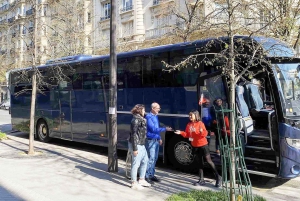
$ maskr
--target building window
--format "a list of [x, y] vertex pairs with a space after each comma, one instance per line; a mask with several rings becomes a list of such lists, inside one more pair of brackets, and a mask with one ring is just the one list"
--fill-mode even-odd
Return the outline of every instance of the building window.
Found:
[[161, 17], [157, 17], [156, 20], [156, 27], [163, 27], [167, 26], [171, 24], [172, 16], [173, 15], [166, 15], [168, 16]]
[[22, 26], [22, 34], [26, 34], [26, 27], [24, 26]]
[[102, 19], [100, 19], [101, 21], [104, 20], [111, 18], [110, 17], [110, 3], [107, 3], [103, 4], [103, 12], [104, 16], [100, 18]]
[[45, 5], [43, 8], [43, 16], [46, 16], [47, 12], [47, 7]]
[[90, 36], [87, 37], [88, 41], [88, 46], [91, 46], [92, 45], [92, 41]]
[[91, 23], [91, 13], [88, 12], [87, 15], [87, 23]]
[[123, 7], [121, 11], [124, 12], [130, 10], [132, 10], [133, 9], [132, 0], [122, 0], [122, 7]]
[[215, 17], [214, 17], [217, 22], [221, 21], [223, 22], [227, 20], [228, 18], [227, 7], [229, 6], [225, 3], [220, 3], [216, 2], [215, 5], [215, 10], [216, 14]]
[[125, 22], [122, 26], [122, 37], [127, 37], [133, 35], [133, 21], [129, 21], [131, 22], [126, 23]]

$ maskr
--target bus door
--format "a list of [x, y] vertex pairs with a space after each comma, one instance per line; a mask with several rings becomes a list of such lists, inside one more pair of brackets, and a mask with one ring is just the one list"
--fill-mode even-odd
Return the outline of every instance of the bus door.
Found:
[[61, 138], [66, 139], [73, 140], [72, 131], [72, 117], [71, 112], [72, 106], [71, 104], [72, 96], [70, 88], [68, 86], [69, 84], [65, 81], [59, 83], [59, 108], [60, 114], [59, 116], [60, 120], [60, 124], [59, 128], [61, 136], [60, 134], [60, 136]]
[[[222, 99], [222, 107], [225, 108], [227, 107], [226, 89], [224, 85], [224, 81], [222, 77], [219, 72], [216, 72], [208, 74], [205, 72], [200, 75], [198, 91], [199, 91], [199, 111], [201, 115], [202, 120], [206, 127], [209, 132], [207, 137], [209, 144], [209, 148], [211, 152], [219, 155], [220, 152], [219, 143], [218, 128], [215, 120], [216, 120], [215, 108], [217, 103], [217, 99]], [[214, 158], [214, 155], [211, 156]]]
[[88, 143], [103, 146], [107, 145], [107, 121], [108, 99], [109, 92], [108, 88], [109, 82], [109, 78], [108, 74], [104, 75], [101, 73], [88, 73], [83, 75], [83, 91], [82, 102], [83, 113], [80, 115], [83, 117], [81, 121], [83, 122], [87, 129], [88, 139], [87, 137]]

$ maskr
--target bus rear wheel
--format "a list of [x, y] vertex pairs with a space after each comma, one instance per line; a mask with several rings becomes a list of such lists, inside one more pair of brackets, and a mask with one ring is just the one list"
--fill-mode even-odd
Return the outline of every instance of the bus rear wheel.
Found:
[[169, 142], [167, 150], [168, 158], [170, 162], [174, 167], [183, 171], [193, 172], [198, 170], [197, 165], [197, 161], [194, 156], [193, 149], [189, 141], [180, 136], [173, 136]]
[[49, 130], [47, 124], [44, 120], [39, 120], [37, 126], [37, 132], [39, 140], [43, 142], [49, 142], [50, 140], [49, 134]]

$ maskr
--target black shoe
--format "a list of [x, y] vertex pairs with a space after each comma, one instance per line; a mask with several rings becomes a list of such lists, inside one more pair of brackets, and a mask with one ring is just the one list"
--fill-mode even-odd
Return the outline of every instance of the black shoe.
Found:
[[155, 176], [154, 175], [151, 179], [152, 181], [156, 182], [160, 182], [162, 181]]
[[197, 186], [204, 186], [206, 184], [205, 181], [206, 180], [200, 180], [192, 185]]
[[155, 183], [149, 178], [145, 178], [146, 181], [152, 185]]
[[215, 187], [219, 188], [221, 186], [222, 180], [222, 178], [219, 174], [216, 179], [216, 182]]

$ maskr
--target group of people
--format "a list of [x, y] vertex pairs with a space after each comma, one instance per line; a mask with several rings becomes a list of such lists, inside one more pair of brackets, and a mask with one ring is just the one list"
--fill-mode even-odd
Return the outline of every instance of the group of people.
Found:
[[[155, 167], [159, 152], [159, 146], [162, 145], [162, 140], [160, 134], [161, 132], [170, 131], [173, 129], [170, 127], [160, 127], [159, 122], [157, 115], [160, 110], [160, 105], [155, 102], [151, 104], [151, 111], [145, 117], [145, 106], [141, 104], [135, 105], [131, 112], [133, 114], [133, 118], [131, 122], [131, 129], [129, 141], [129, 149], [132, 155], [131, 174], [132, 185], [131, 188], [139, 190], [143, 189], [144, 187], [148, 187], [155, 182], [160, 182], [160, 179], [155, 176]], [[137, 173], [139, 169], [139, 181], [137, 181]]]
[[[150, 186], [155, 182], [161, 182], [155, 175], [155, 167], [157, 159], [158, 159], [159, 147], [162, 143], [160, 133], [166, 131], [173, 131], [172, 127], [160, 127], [157, 115], [160, 110], [160, 105], [155, 102], [151, 104], [151, 111], [145, 117], [145, 106], [141, 104], [135, 105], [131, 111], [133, 118], [131, 122], [131, 129], [129, 141], [129, 149], [132, 155], [131, 178], [132, 181], [131, 188], [139, 190]], [[215, 174], [216, 180], [215, 186], [220, 187], [221, 178], [213, 162], [212, 162], [208, 146], [208, 142], [206, 137], [208, 133], [204, 123], [201, 120], [199, 112], [196, 110], [192, 110], [189, 114], [190, 121], [187, 125], [185, 131], [176, 130], [174, 133], [182, 136], [188, 138], [195, 150], [195, 153], [199, 160], [199, 180], [193, 184], [196, 186], [205, 185], [204, 177], [203, 173], [204, 159], [205, 158]], [[137, 175], [139, 169], [139, 180], [137, 180]]]

